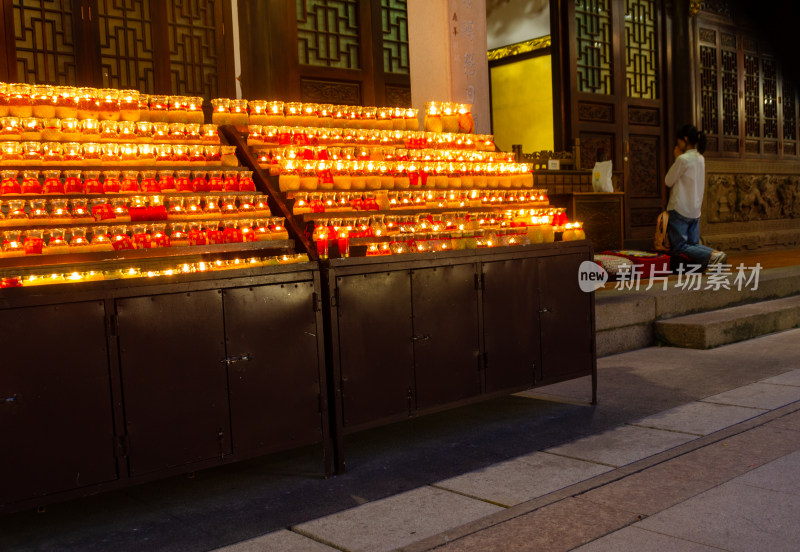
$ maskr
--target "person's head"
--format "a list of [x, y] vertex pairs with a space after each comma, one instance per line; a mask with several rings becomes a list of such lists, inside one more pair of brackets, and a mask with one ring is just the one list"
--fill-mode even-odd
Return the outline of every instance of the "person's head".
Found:
[[680, 128], [676, 133], [676, 137], [678, 148], [683, 152], [684, 152], [690, 149], [697, 149], [698, 152], [702, 154], [705, 150], [706, 146], [706, 136], [704, 132], [700, 131], [693, 125], [687, 124]]

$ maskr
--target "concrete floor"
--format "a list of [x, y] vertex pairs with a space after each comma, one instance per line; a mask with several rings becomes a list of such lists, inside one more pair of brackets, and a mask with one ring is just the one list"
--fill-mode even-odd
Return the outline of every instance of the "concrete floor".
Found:
[[[620, 549], [620, 541], [637, 550], [703, 550], [710, 546], [728, 550], [764, 550], [747, 544], [769, 542], [769, 550], [800, 549], [800, 527], [785, 521], [798, 512], [796, 477], [800, 439], [800, 401], [800, 330], [793, 330], [710, 350], [650, 348], [599, 359], [599, 405], [589, 406], [590, 381], [586, 378], [347, 436], [346, 442], [348, 474], [323, 479], [320, 448], [314, 447], [197, 473], [194, 478], [179, 477], [51, 506], [43, 513], [28, 511], [0, 517], [0, 550], [75, 551], [204, 551], [222, 548], [228, 552], [259, 550], [432, 550], [568, 550], [585, 544], [587, 550]], [[760, 540], [759, 531], [774, 534], [773, 541]]]

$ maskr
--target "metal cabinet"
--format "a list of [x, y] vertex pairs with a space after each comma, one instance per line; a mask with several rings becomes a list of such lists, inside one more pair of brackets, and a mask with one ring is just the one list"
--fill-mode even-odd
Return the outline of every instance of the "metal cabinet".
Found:
[[578, 273], [581, 262], [591, 259], [589, 252], [540, 257], [538, 269], [542, 358], [536, 381], [537, 386], [581, 376], [591, 374], [594, 366], [594, 322], [593, 295], [580, 290], [578, 283]]
[[118, 299], [116, 304], [120, 362], [130, 474], [134, 476], [231, 454], [231, 435], [226, 366], [220, 361], [226, 358], [221, 290], [200, 291]]
[[415, 412], [481, 394], [477, 294], [475, 283], [476, 264], [460, 265], [335, 276], [335, 357], [339, 367], [338, 388], [342, 425], [347, 428], [411, 416]]
[[540, 350], [538, 268], [538, 258], [509, 259], [482, 263], [484, 361], [485, 365], [485, 388], [487, 393], [531, 388], [534, 384], [535, 372], [541, 367]]
[[322, 327], [317, 324], [317, 307], [319, 300], [312, 280], [223, 290], [223, 297], [230, 406], [233, 447], [237, 460], [322, 441], [323, 426], [327, 424], [326, 402], [321, 391], [321, 366], [324, 356], [321, 337]]
[[81, 302], [0, 310], [0, 357], [2, 361], [0, 380], [0, 506], [53, 493], [73, 490], [115, 480], [118, 476], [112, 420], [112, 401], [106, 342], [105, 310], [103, 301]]
[[475, 263], [415, 269], [411, 271], [411, 297], [413, 316], [413, 334], [410, 338], [414, 345], [414, 357], [416, 389], [416, 408], [422, 410], [476, 396], [481, 393], [480, 368], [481, 370], [478, 319], [478, 295], [475, 283], [477, 268]]

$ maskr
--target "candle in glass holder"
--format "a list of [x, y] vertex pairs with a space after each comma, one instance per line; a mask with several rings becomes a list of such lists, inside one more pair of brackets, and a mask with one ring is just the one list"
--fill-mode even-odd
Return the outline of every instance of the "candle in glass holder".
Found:
[[70, 200], [70, 205], [72, 218], [72, 222], [94, 222], [94, 217], [88, 206], [88, 198], [75, 198]]
[[102, 190], [103, 193], [119, 193], [121, 189], [120, 176], [120, 171], [105, 171], [102, 173], [104, 178]]
[[149, 249], [153, 246], [151, 233], [149, 227], [145, 224], [136, 224], [132, 226], [132, 238], [133, 244], [135, 249]]
[[153, 122], [152, 125], [152, 136], [153, 142], [158, 143], [164, 143], [169, 141], [169, 134], [170, 132], [169, 123], [163, 122]]
[[64, 160], [63, 151], [61, 143], [57, 142], [42, 142], [42, 160], [44, 164], [61, 164]]
[[173, 146], [169, 144], [157, 144], [153, 145], [155, 156], [155, 163], [157, 164], [166, 165], [173, 164]]
[[314, 242], [320, 259], [328, 259], [328, 247], [329, 233], [327, 225], [317, 225], [313, 231], [312, 238]]
[[174, 123], [186, 123], [186, 117], [188, 98], [184, 96], [169, 96], [168, 99], [167, 122], [171, 124]]
[[56, 117], [56, 110], [57, 96], [53, 87], [48, 85], [34, 85], [31, 90], [32, 116], [43, 119]]
[[218, 126], [215, 124], [205, 124], [201, 126], [201, 139], [204, 144], [219, 144], [220, 140], [218, 132]]
[[431, 101], [425, 103], [425, 107], [424, 130], [427, 132], [434, 132], [438, 133], [443, 131], [442, 110], [442, 102]]
[[238, 166], [238, 160], [236, 156], [236, 146], [220, 146], [220, 161], [222, 166], [229, 167], [234, 167]]
[[76, 95], [77, 91], [75, 88], [67, 86], [59, 86], [54, 88], [55, 104], [54, 113], [51, 117], [62, 119], [73, 119], [77, 118], [78, 111]]
[[230, 109], [230, 100], [226, 98], [217, 98], [211, 100], [212, 110], [212, 123], [216, 125], [224, 125], [231, 124]]
[[102, 89], [98, 91], [98, 119], [103, 120], [109, 120], [116, 121], [120, 120], [119, 90], [111, 89]]
[[5, 219], [6, 224], [17, 226], [18, 225], [27, 225], [31, 223], [30, 217], [25, 208], [26, 204], [25, 200], [14, 199], [14, 200], [7, 200], [8, 212]]
[[143, 122], [149, 122], [150, 120], [149, 104], [150, 104], [150, 95], [140, 93], [138, 96], [138, 121]]
[[113, 142], [117, 141], [118, 137], [118, 133], [117, 122], [112, 120], [104, 120], [99, 122], [99, 140], [103, 142]]
[[77, 119], [82, 120], [88, 120], [86, 119], [97, 120], [99, 117], [99, 104], [97, 96], [97, 90], [90, 88], [80, 88], [77, 92]]
[[[201, 146], [192, 145], [177, 143], [171, 145], [172, 155], [172, 159], [171, 163], [175, 165], [185, 165], [190, 163], [191, 159], [190, 157], [192, 148], [201, 147]], [[165, 148], [166, 146], [160, 146]]]
[[120, 90], [118, 96], [119, 120], [126, 121], [139, 121], [139, 93], [135, 90]]
[[30, 85], [23, 83], [11, 83], [8, 88], [8, 113], [13, 117], [17, 117], [21, 118], [32, 117], [33, 109], [31, 98], [31, 89]]
[[153, 123], [169, 123], [169, 97], [164, 95], [151, 95], [149, 98], [149, 121]]
[[16, 141], [20, 140], [22, 130], [20, 117], [3, 117], [0, 121], [0, 139], [5, 140], [12, 140]]
[[24, 118], [20, 120], [20, 140], [25, 141], [37, 141], [41, 139], [41, 132], [43, 128], [43, 119], [32, 118]]
[[287, 126], [302, 126], [302, 102], [284, 102], [285, 118], [285, 122]]
[[21, 144], [22, 148], [22, 157], [20, 162], [23, 164], [41, 164], [42, 158], [41, 143], [37, 141], [38, 142], [24, 142]]
[[[120, 164], [132, 164], [136, 163], [139, 156], [137, 145], [129, 143], [115, 145], [117, 146], [117, 154]], [[106, 154], [113, 153], [106, 149]], [[104, 146], [110, 146], [108, 143]]]
[[212, 192], [220, 192], [224, 190], [224, 181], [222, 177], [222, 171], [212, 170], [207, 173], [208, 186], [208, 190]]
[[300, 162], [292, 159], [283, 159], [280, 164], [279, 184], [279, 190], [282, 192], [296, 191], [300, 189]]
[[410, 131], [419, 131], [418, 109], [410, 108], [405, 108], [404, 114], [405, 130]]
[[249, 117], [249, 124], [252, 128], [253, 125], [265, 125], [269, 124], [268, 111], [268, 102], [265, 100], [251, 100], [248, 105], [250, 110]]
[[123, 178], [120, 185], [120, 192], [125, 193], [139, 193], [139, 175], [138, 171], [127, 170], [123, 172]]
[[[30, 195], [42, 193], [42, 186], [39, 180], [39, 171], [37, 170], [26, 169], [22, 171], [22, 182], [17, 191], [15, 192], [3, 192], [6, 193], [15, 193], [30, 194]], [[10, 189], [17, 189], [12, 181]], [[16, 177], [12, 180], [16, 181]]]
[[187, 97], [185, 100], [185, 122], [188, 124], [195, 124], [200, 125], [204, 124], [203, 102], [204, 104], [203, 97]]
[[141, 120], [135, 123], [136, 127], [135, 133], [136, 135], [135, 141], [141, 143], [149, 143], [153, 141], [153, 137], [154, 131], [153, 124], [149, 121], [141, 121]]
[[170, 123], [168, 130], [168, 139], [173, 142], [187, 142], [187, 136], [186, 125], [183, 123]]
[[109, 252], [114, 250], [109, 237], [107, 226], [94, 226], [91, 230], [91, 241], [89, 245], [89, 251], [96, 252]]
[[381, 107], [377, 109], [376, 120], [376, 124], [375, 128], [379, 130], [392, 130], [393, 126], [392, 118], [393, 116], [393, 109], [389, 107]]
[[244, 99], [231, 99], [229, 104], [230, 116], [230, 121], [228, 124], [234, 125], [239, 133], [246, 133], [249, 121], [248, 108], [248, 101]]
[[101, 147], [99, 143], [95, 143], [84, 143], [81, 147], [81, 152], [83, 160], [86, 164], [100, 164], [101, 160]]
[[69, 246], [65, 237], [66, 231], [64, 228], [51, 228], [48, 232], [50, 237], [47, 245], [43, 247], [42, 254], [62, 254], [69, 253]]
[[166, 223], [155, 223], [149, 226], [149, 230], [151, 237], [151, 242], [153, 247], [170, 247], [171, 243], [170, 236], [166, 232]]
[[100, 142], [100, 122], [96, 119], [85, 119], [80, 121], [80, 133], [77, 140], [81, 142]]
[[171, 247], [178, 247], [189, 246], [190, 244], [189, 238], [187, 232], [187, 224], [182, 222], [175, 222], [170, 225], [170, 229], [169, 242]]
[[83, 183], [83, 192], [87, 194], [100, 194], [104, 193], [104, 189], [100, 181], [100, 171], [82, 171]]

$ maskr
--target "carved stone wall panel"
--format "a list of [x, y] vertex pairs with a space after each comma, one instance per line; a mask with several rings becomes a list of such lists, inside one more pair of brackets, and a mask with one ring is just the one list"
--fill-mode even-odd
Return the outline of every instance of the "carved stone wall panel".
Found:
[[326, 103], [340, 105], [361, 105], [361, 91], [359, 83], [350, 83], [309, 79], [302, 78], [301, 81], [301, 101], [310, 102]]
[[629, 106], [628, 113], [628, 122], [631, 124], [649, 126], [659, 126], [659, 109], [646, 108], [635, 106]]
[[578, 116], [581, 121], [592, 121], [614, 123], [614, 106], [610, 104], [587, 102], [578, 102]]
[[631, 196], [638, 197], [660, 197], [661, 193], [658, 173], [659, 161], [659, 144], [660, 140], [658, 136], [643, 136], [631, 135], [629, 140], [630, 146], [630, 181], [627, 186]]
[[[708, 186], [706, 198], [706, 217], [709, 222], [716, 223], [767, 221], [786, 219], [800, 219], [800, 175], [748, 174], [713, 174], [708, 176]], [[745, 226], [741, 231], [747, 231]]]
[[581, 153], [581, 169], [592, 169], [597, 159], [597, 154], [598, 150], [604, 150], [608, 159], [615, 159], [614, 134], [588, 133], [580, 133]]

